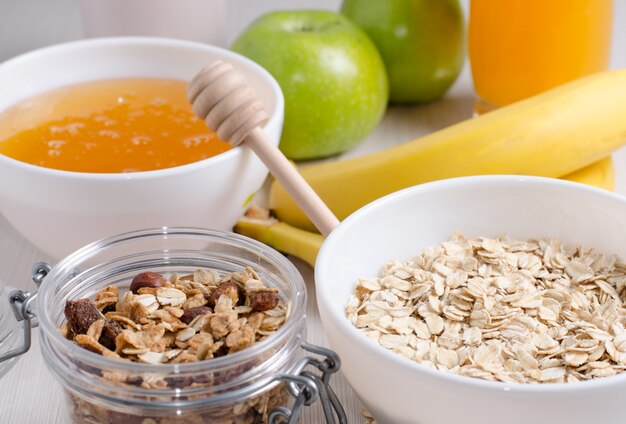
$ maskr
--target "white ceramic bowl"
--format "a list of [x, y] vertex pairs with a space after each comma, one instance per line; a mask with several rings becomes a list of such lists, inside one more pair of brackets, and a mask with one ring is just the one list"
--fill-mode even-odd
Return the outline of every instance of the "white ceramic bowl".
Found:
[[[94, 240], [136, 229], [164, 226], [191, 226], [225, 230], [230, 229], [241, 214], [247, 199], [261, 186], [267, 174], [267, 169], [249, 149], [235, 148], [214, 157], [179, 167], [147, 172], [111, 174], [65, 172], [31, 165], [0, 155], [0, 212], [29, 240], [52, 256], [59, 258]], [[264, 69], [242, 56], [220, 48], [193, 42], [154, 38], [104, 38], [68, 43], [31, 52], [0, 64], [0, 112], [23, 99], [61, 86], [93, 80], [126, 77], [160, 77], [188, 80], [208, 62], [218, 59], [230, 61], [245, 75], [265, 105], [270, 117], [265, 129], [271, 141], [278, 145], [284, 116], [284, 100], [278, 84]]]
[[377, 275], [384, 264], [393, 259], [406, 260], [420, 252], [422, 248], [445, 241], [453, 231], [461, 231], [470, 236], [496, 236], [504, 233], [519, 239], [550, 237], [595, 248], [626, 258], [626, 198], [605, 191], [574, 183], [544, 178], [508, 176], [487, 176], [453, 179], [422, 185], [391, 194], [360, 209], [339, 225], [326, 240], [318, 256], [315, 274], [317, 299], [324, 329], [331, 346], [342, 358], [342, 370], [352, 386], [380, 424], [491, 424], [624, 423], [623, 400], [626, 389], [626, 374], [573, 384], [520, 385], [490, 382], [429, 369], [380, 347], [358, 332], [345, 318], [344, 308], [358, 278]]

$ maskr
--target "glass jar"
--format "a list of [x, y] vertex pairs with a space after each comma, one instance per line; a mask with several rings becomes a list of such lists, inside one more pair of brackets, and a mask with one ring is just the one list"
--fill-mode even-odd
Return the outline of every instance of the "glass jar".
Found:
[[[310, 404], [318, 397], [322, 399], [325, 412], [334, 410], [339, 422], [343, 422], [344, 413], [327, 383], [331, 374], [339, 369], [339, 360], [332, 352], [305, 344], [306, 289], [302, 278], [293, 265], [276, 251], [256, 241], [231, 233], [198, 229], [165, 228], [133, 232], [95, 242], [69, 255], [50, 270], [40, 287], [36, 314], [40, 322], [42, 355], [50, 370], [65, 389], [72, 423], [126, 423], [156, 424], [185, 423], [229, 423], [298, 422], [300, 410], [304, 404]], [[128, 291], [133, 276], [144, 271], [166, 273], [189, 274], [200, 268], [226, 273], [241, 271], [248, 266], [254, 269], [267, 286], [277, 288], [289, 308], [287, 319], [277, 331], [260, 342], [235, 353], [208, 360], [189, 363], [153, 365], [107, 358], [68, 341], [58, 330], [65, 323], [64, 309], [67, 301], [94, 296], [107, 285], [116, 285], [121, 292]], [[321, 354], [324, 358], [302, 355], [302, 349]], [[292, 410], [286, 408], [291, 396], [296, 399]], [[304, 369], [312, 364], [321, 374]], [[328, 421], [335, 422], [331, 411]]]

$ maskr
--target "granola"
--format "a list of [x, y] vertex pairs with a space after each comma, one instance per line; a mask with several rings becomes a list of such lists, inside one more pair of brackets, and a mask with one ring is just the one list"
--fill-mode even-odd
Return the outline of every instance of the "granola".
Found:
[[[95, 299], [81, 299], [67, 302], [65, 309], [66, 322], [60, 330], [66, 338], [84, 348], [108, 358], [157, 365], [203, 361], [234, 353], [254, 345], [277, 331], [285, 321], [288, 314], [288, 304], [281, 299], [277, 289], [267, 287], [254, 270], [248, 267], [244, 271], [221, 275], [214, 270], [197, 270], [194, 274], [182, 276], [174, 274], [168, 277], [148, 271], [135, 276], [127, 292], [121, 294], [116, 286], [109, 286], [97, 293]], [[74, 395], [69, 395], [73, 406], [75, 422], [103, 423], [132, 422], [162, 424], [180, 422], [258, 423], [266, 422], [270, 409], [286, 402], [288, 397], [284, 386], [279, 386], [225, 410], [221, 408], [194, 414], [185, 414], [179, 417], [149, 418], [115, 412], [90, 403]], [[127, 384], [152, 389], [211, 387], [232, 377], [223, 372], [218, 376], [210, 374], [205, 376], [173, 378], [148, 378], [96, 370], [97, 376], [116, 383]]]
[[544, 383], [575, 382], [614, 375], [626, 370], [626, 310], [624, 306], [626, 281], [626, 264], [614, 255], [607, 255], [585, 247], [567, 245], [555, 239], [520, 241], [503, 236], [494, 239], [482, 237], [469, 239], [456, 232], [447, 242], [424, 249], [421, 254], [404, 263], [393, 261], [385, 265], [379, 277], [360, 279], [346, 307], [347, 317], [361, 332], [383, 347], [428, 367], [481, 379], [514, 383]]

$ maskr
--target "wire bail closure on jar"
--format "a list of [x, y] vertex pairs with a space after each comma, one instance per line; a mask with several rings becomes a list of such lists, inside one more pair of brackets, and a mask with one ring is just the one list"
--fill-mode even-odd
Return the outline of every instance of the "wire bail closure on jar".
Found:
[[[277, 376], [277, 380], [287, 382], [290, 394], [296, 399], [294, 405], [290, 410], [286, 407], [277, 407], [269, 413], [269, 424], [295, 424], [299, 422], [303, 406], [311, 406], [319, 397], [327, 424], [347, 424], [347, 416], [338, 398], [330, 385], [330, 377], [340, 369], [341, 364], [339, 356], [332, 350], [304, 342], [300, 346], [306, 351], [324, 357], [322, 361], [312, 356], [307, 356], [301, 359], [296, 366], [293, 374], [285, 374]], [[309, 365], [321, 372], [321, 376], [307, 369]]]
[[[21, 346], [8, 351], [0, 355], [0, 363], [4, 362], [19, 356], [27, 352], [31, 348], [32, 333], [32, 329], [37, 327], [38, 323], [34, 312], [33, 303], [37, 296], [37, 292], [33, 292], [20, 290], [14, 290], [9, 295], [9, 301], [16, 321], [22, 322], [23, 330], [23, 340]], [[51, 268], [46, 262], [39, 262], [34, 265], [32, 273], [32, 279], [38, 287], [49, 272]]]
[[[306, 352], [323, 357], [323, 360], [313, 356], [306, 356], [297, 363], [292, 374], [277, 374], [268, 384], [278, 381], [287, 383], [288, 390], [295, 401], [291, 408], [280, 406], [273, 409], [270, 413], [268, 419], [269, 424], [296, 424], [300, 422], [303, 407], [313, 405], [319, 398], [327, 424], [347, 424], [347, 416], [338, 398], [330, 385], [330, 379], [333, 374], [339, 371], [341, 364], [340, 358], [334, 351], [302, 341], [301, 346]], [[0, 363], [22, 355], [31, 348], [32, 330], [38, 326], [33, 304], [39, 293], [21, 290], [14, 290], [9, 295], [9, 302], [16, 320], [23, 323], [23, 340], [22, 345], [0, 355]], [[38, 288], [51, 269], [50, 265], [44, 262], [39, 262], [34, 265], [32, 272], [32, 278]], [[318, 372], [312, 371], [306, 368], [313, 368]]]

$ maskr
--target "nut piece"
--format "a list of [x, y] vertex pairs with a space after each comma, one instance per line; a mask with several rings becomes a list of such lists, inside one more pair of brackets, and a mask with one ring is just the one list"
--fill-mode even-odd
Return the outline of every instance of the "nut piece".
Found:
[[243, 304], [245, 297], [242, 289], [237, 283], [233, 282], [226, 282], [217, 287], [211, 294], [208, 300], [208, 305], [214, 308], [218, 300], [221, 295], [225, 295], [231, 298], [233, 305]]
[[95, 304], [91, 299], [81, 299], [76, 301], [68, 300], [64, 309], [65, 316], [74, 334], [85, 334], [91, 325], [102, 317]]
[[273, 309], [277, 306], [279, 301], [279, 297], [276, 293], [268, 292], [258, 292], [250, 295], [250, 307], [253, 309], [251, 310], [260, 312], [267, 311]]
[[211, 308], [204, 306], [199, 306], [201, 307], [187, 308], [183, 310], [183, 314], [180, 318], [181, 321], [186, 324], [190, 324], [196, 316], [204, 315], [208, 313], [212, 312]]
[[166, 279], [160, 274], [153, 272], [144, 272], [135, 276], [132, 281], [130, 287], [130, 291], [135, 294], [137, 294], [139, 289], [143, 287], [148, 287], [153, 288], [162, 287], [166, 285]]

